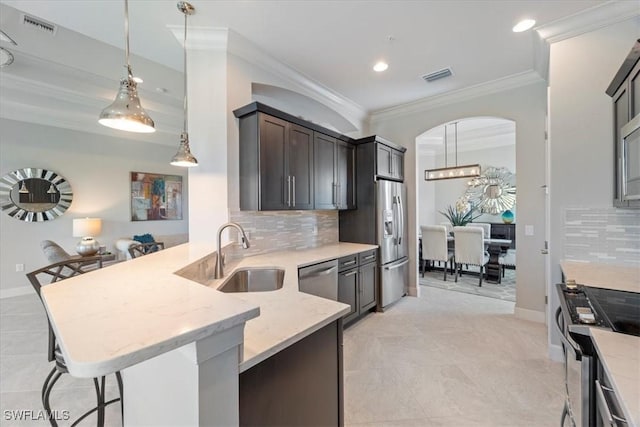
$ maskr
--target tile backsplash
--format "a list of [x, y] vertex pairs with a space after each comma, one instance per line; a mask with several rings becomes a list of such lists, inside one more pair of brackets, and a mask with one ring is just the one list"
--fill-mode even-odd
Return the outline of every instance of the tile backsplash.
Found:
[[[250, 248], [245, 250], [238, 244], [232, 246], [226, 256], [238, 257], [255, 255], [278, 250], [288, 250], [305, 249], [338, 242], [338, 211], [330, 211], [242, 211], [230, 212], [230, 221], [239, 223], [247, 233], [250, 241]], [[232, 233], [230, 238], [235, 239], [237, 233]]]
[[564, 208], [564, 259], [631, 265], [640, 265], [640, 211], [612, 208], [579, 208]]

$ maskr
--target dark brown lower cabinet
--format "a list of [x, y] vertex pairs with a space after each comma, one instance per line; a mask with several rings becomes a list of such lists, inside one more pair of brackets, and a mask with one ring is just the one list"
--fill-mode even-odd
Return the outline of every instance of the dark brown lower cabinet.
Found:
[[377, 250], [371, 250], [358, 254], [357, 258], [352, 256], [344, 257], [339, 259], [339, 265], [342, 269], [338, 272], [338, 301], [350, 305], [351, 311], [343, 317], [343, 325], [348, 325], [360, 318], [376, 307], [377, 303], [378, 273], [377, 260]]
[[344, 426], [343, 391], [343, 372], [342, 319], [339, 319], [281, 351], [255, 366], [240, 374], [240, 426]]

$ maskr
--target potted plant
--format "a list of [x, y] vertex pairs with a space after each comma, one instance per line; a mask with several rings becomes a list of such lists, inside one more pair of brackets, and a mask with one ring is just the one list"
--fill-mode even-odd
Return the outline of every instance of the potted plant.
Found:
[[441, 214], [447, 218], [450, 222], [452, 226], [464, 226], [471, 222], [480, 216], [480, 214], [474, 215], [477, 209], [472, 205], [466, 209], [458, 209], [448, 205], [447, 211], [445, 212], [440, 211]]

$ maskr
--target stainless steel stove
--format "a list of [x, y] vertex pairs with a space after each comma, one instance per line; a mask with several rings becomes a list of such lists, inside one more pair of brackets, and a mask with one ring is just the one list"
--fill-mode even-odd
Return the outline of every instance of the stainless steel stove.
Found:
[[565, 361], [565, 381], [567, 392], [562, 420], [563, 426], [567, 415], [573, 426], [590, 427], [597, 425], [595, 380], [596, 372], [595, 353], [588, 329], [594, 327], [607, 329], [620, 333], [640, 336], [640, 294], [616, 290], [589, 287], [572, 284], [557, 284], [560, 306], [556, 312], [556, 325], [560, 333]]

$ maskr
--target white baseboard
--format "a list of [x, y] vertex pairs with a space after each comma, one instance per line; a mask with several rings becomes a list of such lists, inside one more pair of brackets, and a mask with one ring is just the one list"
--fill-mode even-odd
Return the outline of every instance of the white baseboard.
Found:
[[548, 356], [550, 360], [558, 362], [564, 362], [564, 355], [562, 349], [563, 348], [559, 345], [554, 344], [550, 344], [548, 350]]
[[520, 308], [516, 306], [514, 312], [515, 317], [526, 320], [545, 324], [546, 319], [544, 312]]
[[0, 290], [0, 299], [2, 299], [20, 296], [32, 294], [35, 291], [31, 288], [26, 286], [19, 287]]

